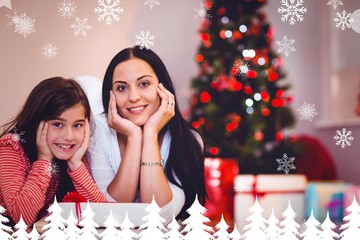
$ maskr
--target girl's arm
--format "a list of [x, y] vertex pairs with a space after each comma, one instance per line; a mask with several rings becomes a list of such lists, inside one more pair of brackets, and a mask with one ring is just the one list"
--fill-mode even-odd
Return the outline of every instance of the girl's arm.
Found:
[[20, 219], [20, 214], [28, 226], [32, 225], [35, 221], [40, 210], [44, 205], [46, 193], [51, 179], [51, 175], [47, 174], [47, 170], [51, 165], [50, 161], [41, 159], [34, 162], [30, 168], [23, 150], [20, 143], [10, 140], [6, 140], [6, 142], [0, 142], [0, 180], [1, 192], [5, 207], [14, 222], [18, 222]]

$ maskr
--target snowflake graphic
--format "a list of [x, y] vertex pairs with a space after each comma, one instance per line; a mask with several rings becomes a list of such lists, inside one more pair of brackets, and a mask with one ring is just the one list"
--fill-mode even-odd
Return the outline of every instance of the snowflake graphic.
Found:
[[244, 75], [248, 72], [249, 68], [248, 69], [249, 65], [246, 61], [245, 61], [241, 59], [236, 59], [233, 65], [233, 73], [234, 73], [238, 75]]
[[339, 28], [341, 28], [341, 30], [346, 30], [344, 29], [349, 28], [351, 27], [351, 23], [353, 23], [354, 19], [350, 16], [353, 14], [349, 13], [347, 13], [344, 9], [341, 13], [339, 12], [336, 13], [336, 17], [334, 19], [335, 24], [336, 22], [336, 27]]
[[351, 136], [352, 132], [351, 131], [346, 129], [347, 128], [343, 128], [341, 131], [339, 130], [336, 131], [336, 135], [334, 137], [335, 142], [337, 146], [341, 145], [341, 148], [345, 148], [347, 146], [351, 146], [351, 140], [352, 142], [354, 138]]
[[21, 15], [17, 15], [17, 13], [15, 9], [14, 11], [14, 15], [12, 16], [8, 15], [8, 16], [11, 20], [12, 21], [8, 23], [8, 26], [14, 24], [15, 28], [15, 32], [20, 34], [21, 35], [25, 38], [30, 34], [34, 32], [35, 32], [35, 19], [33, 19], [27, 16], [26, 13], [22, 13]]
[[50, 176], [52, 176], [58, 173], [59, 169], [59, 167], [56, 162], [53, 161], [50, 166], [49, 166], [45, 169], [45, 173]]
[[154, 9], [152, 8], [156, 5], [160, 5], [160, 4], [158, 0], [145, 0], [144, 5], [147, 5], [151, 8], [149, 9]]
[[42, 48], [42, 54], [45, 59], [50, 60], [55, 59], [58, 54], [58, 50], [57, 46], [53, 43], [46, 43]]
[[281, 0], [281, 5], [284, 7], [278, 7], [277, 12], [283, 15], [281, 17], [282, 22], [289, 21], [290, 25], [295, 25], [296, 21], [300, 21], [300, 22], [304, 20], [303, 14], [307, 12], [307, 8], [303, 6], [304, 2], [303, 0]]
[[71, 19], [74, 15], [76, 12], [76, 7], [75, 3], [70, 0], [64, 0], [58, 4], [58, 12], [61, 17], [65, 19]]
[[243, 179], [236, 179], [234, 184], [234, 188], [235, 192], [242, 193], [247, 193], [252, 191], [253, 190], [253, 186], [252, 181]]
[[333, 6], [334, 10], [335, 9], [338, 7], [336, 6], [343, 5], [343, 2], [340, 0], [329, 0], [327, 3], [328, 6], [331, 6], [329, 5]]
[[87, 22], [88, 19], [86, 18], [82, 19], [82, 20], [77, 17], [76, 16], [75, 23], [72, 24], [71, 27], [72, 28], [75, 30], [74, 35], [76, 36], [80, 34], [86, 37], [87, 33], [87, 30], [91, 29], [91, 27]]
[[288, 39], [286, 35], [284, 35], [282, 41], [276, 41], [276, 43], [279, 47], [277, 52], [280, 53], [284, 53], [284, 54], [286, 57], [289, 56], [290, 51], [291, 52], [295, 52], [296, 50], [294, 46], [295, 41], [294, 39], [290, 40]]
[[108, 25], [112, 24], [113, 21], [118, 22], [120, 19], [120, 14], [124, 12], [123, 8], [119, 6], [120, 2], [120, 0], [97, 0], [98, 6], [93, 10], [98, 14], [97, 18], [99, 22], [104, 22]]
[[194, 15], [194, 19], [200, 18], [202, 23], [207, 19], [205, 18], [211, 18], [211, 15], [206, 12], [211, 8], [207, 6], [202, 2], [204, 1], [201, 1], [200, 4], [199, 8], [193, 8], [193, 10], [196, 14]]
[[145, 31], [141, 31], [140, 34], [136, 35], [136, 38], [137, 40], [135, 44], [140, 46], [141, 49], [146, 48], [144, 49], [149, 49], [151, 45], [152, 47], [154, 44], [153, 39], [154, 41], [154, 37], [149, 31], [143, 32]]
[[15, 126], [11, 131], [6, 134], [10, 134], [11, 138], [15, 141], [21, 142], [22, 143], [26, 143], [26, 141], [23, 137], [25, 133], [25, 131], [22, 131], [18, 132], [18, 130]]
[[300, 120], [305, 119], [311, 121], [314, 117], [314, 116], [318, 114], [315, 108], [315, 104], [309, 104], [305, 102], [304, 102], [300, 108], [298, 109], [297, 109], [300, 115]]
[[286, 173], [284, 174], [289, 174], [289, 170], [294, 169], [292, 170], [296, 169], [296, 168], [293, 163], [295, 159], [295, 157], [291, 157], [289, 158], [286, 153], [284, 153], [282, 159], [276, 159], [277, 163], [281, 164], [278, 166], [277, 171], [280, 171], [282, 170]]

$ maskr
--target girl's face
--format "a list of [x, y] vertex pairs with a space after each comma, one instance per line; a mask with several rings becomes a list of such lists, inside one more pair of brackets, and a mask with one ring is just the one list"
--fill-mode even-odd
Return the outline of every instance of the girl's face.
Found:
[[117, 65], [114, 71], [113, 78], [113, 84], [112, 89], [115, 95], [118, 113], [123, 117], [131, 121], [138, 126], [143, 126], [152, 115], [156, 112], [160, 105], [160, 98], [157, 92], [159, 81], [155, 73], [149, 64], [143, 60], [138, 58], [132, 58]]
[[81, 103], [78, 103], [73, 106], [65, 110], [61, 115], [54, 119], [48, 121], [49, 126], [47, 133], [47, 142], [50, 149], [54, 156], [58, 159], [65, 160], [69, 160], [73, 156], [76, 151], [82, 144], [84, 140], [85, 132], [85, 121], [86, 117], [85, 113], [85, 109]]

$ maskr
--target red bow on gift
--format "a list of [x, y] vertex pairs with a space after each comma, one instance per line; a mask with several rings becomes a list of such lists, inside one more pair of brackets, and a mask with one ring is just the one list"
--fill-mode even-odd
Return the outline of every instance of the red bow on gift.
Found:
[[87, 200], [80, 194], [76, 191], [72, 191], [74, 192], [70, 192], [63, 197], [62, 202], [75, 202], [75, 208], [76, 216], [79, 222], [80, 220], [81, 222], [81, 216], [82, 212], [81, 209], [80, 202], [87, 202]]

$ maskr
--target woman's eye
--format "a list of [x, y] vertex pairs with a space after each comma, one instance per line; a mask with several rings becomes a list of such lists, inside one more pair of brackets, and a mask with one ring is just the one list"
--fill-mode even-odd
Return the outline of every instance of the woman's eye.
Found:
[[148, 83], [150, 82], [141, 82], [140, 85], [141, 87], [145, 87], [151, 84]]

